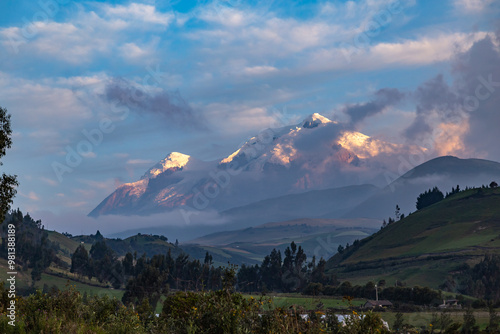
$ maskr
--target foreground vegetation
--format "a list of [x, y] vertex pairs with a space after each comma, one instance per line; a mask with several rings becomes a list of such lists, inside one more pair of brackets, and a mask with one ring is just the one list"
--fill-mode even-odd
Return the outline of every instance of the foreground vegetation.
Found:
[[378, 314], [370, 312], [360, 316], [355, 310], [351, 312], [344, 325], [339, 324], [336, 316], [332, 312], [313, 311], [307, 312], [300, 307], [288, 309], [273, 306], [270, 299], [262, 298], [247, 298], [231, 289], [234, 272], [226, 271], [223, 289], [209, 292], [178, 292], [165, 298], [162, 314], [156, 315], [146, 299], [137, 307], [123, 305], [119, 301], [108, 296], [85, 298], [71, 286], [67, 290], [44, 293], [39, 291], [28, 297], [17, 299], [17, 310], [15, 326], [10, 325], [7, 315], [9, 302], [7, 291], [1, 283], [0, 287], [0, 332], [5, 333], [220, 333], [317, 333], [321, 332], [338, 333], [389, 333]]
[[16, 315], [15, 326], [11, 326], [7, 308], [10, 302], [6, 288], [0, 283], [0, 333], [173, 333], [177, 334], [190, 333], [336, 333], [340, 334], [371, 333], [500, 333], [499, 327], [500, 319], [494, 310], [473, 313], [470, 309], [455, 312], [445, 311], [430, 311], [414, 313], [404, 313], [362, 311], [352, 303], [351, 298], [345, 298], [342, 310], [332, 308], [307, 310], [303, 307], [295, 304], [289, 307], [278, 306], [275, 300], [261, 295], [257, 297], [239, 294], [233, 290], [235, 271], [225, 270], [223, 279], [224, 285], [222, 289], [215, 291], [189, 292], [178, 292], [168, 295], [163, 303], [163, 310], [157, 315], [146, 300], [136, 307], [131, 304], [125, 305], [115, 298], [81, 295], [72, 285], [63, 290], [53, 290], [45, 294], [39, 290], [35, 293], [27, 297], [16, 298]]

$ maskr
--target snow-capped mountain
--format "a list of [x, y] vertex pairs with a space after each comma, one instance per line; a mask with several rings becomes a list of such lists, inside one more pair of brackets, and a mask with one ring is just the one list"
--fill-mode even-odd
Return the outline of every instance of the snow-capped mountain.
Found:
[[384, 171], [395, 169], [396, 156], [422, 151], [422, 148], [388, 143], [345, 128], [342, 124], [330, 120], [319, 114], [313, 114], [296, 125], [264, 130], [241, 146], [236, 151], [221, 159], [209, 162], [201, 161], [182, 153], [172, 152], [150, 169], [136, 182], [123, 184], [97, 206], [89, 215], [94, 216], [109, 214], [138, 214], [142, 215], [182, 208], [189, 210], [200, 210], [208, 208], [220, 211], [274, 197], [314, 190], [368, 183], [377, 183]]

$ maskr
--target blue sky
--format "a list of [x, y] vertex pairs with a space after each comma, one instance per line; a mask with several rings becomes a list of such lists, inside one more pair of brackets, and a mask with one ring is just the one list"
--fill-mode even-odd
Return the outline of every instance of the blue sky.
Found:
[[[401, 1], [390, 0], [332, 1], [231, 0], [167, 1], [4, 1], [0, 5], [0, 104], [12, 113], [13, 147], [4, 159], [4, 171], [19, 175], [20, 187], [14, 206], [32, 212], [87, 214], [119, 184], [135, 181], [152, 165], [174, 150], [208, 160], [227, 156], [249, 137], [272, 125], [296, 122], [315, 111], [341, 121], [346, 120], [345, 106], [371, 101], [378, 89], [395, 88], [411, 96], [424, 83], [442, 73], [444, 84], [457, 88], [457, 60], [480, 41], [490, 38], [498, 50], [495, 33], [498, 29], [499, 4], [491, 0]], [[419, 113], [412, 98], [389, 107], [357, 125], [357, 131], [395, 142], [410, 141], [407, 130]], [[467, 134], [469, 125], [437, 117], [433, 133], [439, 153], [500, 160], [500, 156], [486, 149], [478, 150], [461, 141]], [[74, 166], [60, 172], [71, 149], [83, 152]], [[86, 139], [85, 133], [97, 133], [90, 148], [80, 143]], [[131, 104], [125, 98], [132, 93], [140, 103]]]

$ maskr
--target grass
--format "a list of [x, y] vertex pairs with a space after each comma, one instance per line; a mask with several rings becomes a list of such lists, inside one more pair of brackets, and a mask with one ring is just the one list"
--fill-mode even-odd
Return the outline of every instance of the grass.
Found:
[[[300, 306], [307, 310], [318, 310], [318, 304], [323, 303], [323, 309], [330, 308], [347, 309], [348, 303], [339, 297], [318, 296], [316, 297], [299, 295], [299, 294], [275, 294], [264, 297], [272, 298], [272, 307], [277, 307], [288, 308], [294, 306]], [[404, 322], [418, 328], [427, 327], [428, 329], [432, 318], [433, 312], [427, 311], [421, 312], [404, 313]], [[485, 329], [489, 322], [489, 314], [487, 310], [474, 310], [474, 315], [476, 320], [476, 324], [480, 326], [480, 329]], [[396, 312], [390, 310], [379, 313], [384, 320], [387, 321], [390, 327], [394, 324], [396, 316]], [[447, 312], [454, 322], [463, 323], [463, 318], [464, 310], [451, 310]], [[351, 301], [351, 305], [358, 307], [363, 305], [367, 299], [355, 299]], [[253, 295], [245, 294], [244, 298], [259, 298], [260, 295]], [[435, 312], [440, 317], [440, 311]], [[438, 324], [432, 324], [435, 326]]]
[[[348, 279], [359, 284], [384, 279], [391, 285], [397, 280], [406, 282], [408, 286], [418, 285], [436, 288], [445, 280], [449, 272], [462, 263], [476, 264], [487, 252], [500, 254], [500, 188], [493, 189], [473, 189], [456, 194], [433, 205], [418, 211], [388, 226], [367, 239], [364, 244], [337, 265], [333, 264], [335, 260], [330, 260], [327, 269], [336, 273], [341, 280]], [[338, 255], [333, 259], [339, 259]]]
[[69, 254], [73, 254], [76, 249], [80, 244], [80, 242], [78, 242], [67, 237], [55, 231], [46, 231], [48, 232], [49, 240], [58, 244], [61, 249], [62, 250], [69, 253]]
[[476, 198], [477, 190], [471, 190], [458, 194], [417, 212], [396, 223], [390, 225], [383, 230], [366, 245], [360, 248], [358, 252], [345, 261], [346, 263], [382, 259], [395, 256], [399, 257], [421, 255], [421, 254], [447, 252], [461, 250], [469, 250], [473, 246], [490, 246], [495, 248], [500, 246], [500, 241], [489, 245], [490, 240], [496, 238], [500, 233], [500, 227], [498, 223], [500, 219], [500, 189], [484, 189], [484, 197]]
[[[272, 299], [272, 307], [290, 308], [294, 305], [303, 307], [306, 310], [318, 310], [318, 304], [322, 303], [322, 309], [330, 308], [343, 309], [348, 309], [348, 303], [341, 298], [337, 297], [319, 296], [315, 297], [296, 294], [277, 294], [267, 297]], [[404, 313], [404, 322], [418, 328], [430, 328], [433, 312], [427, 311], [419, 312]], [[474, 310], [474, 316], [476, 320], [476, 325], [480, 326], [480, 329], [485, 329], [489, 323], [489, 314], [487, 310]], [[390, 327], [394, 324], [396, 316], [396, 312], [390, 310], [379, 313], [384, 320], [387, 321]], [[464, 310], [451, 310], [447, 312], [454, 322], [463, 323]], [[358, 307], [363, 305], [367, 299], [355, 299], [351, 301], [351, 305]], [[259, 295], [253, 295], [245, 294], [244, 298], [259, 298]], [[437, 316], [440, 317], [440, 311], [436, 311]], [[435, 326], [438, 324], [432, 324]]]
[[93, 295], [97, 295], [101, 296], [106, 295], [117, 298], [120, 301], [122, 297], [124, 292], [123, 290], [117, 290], [109, 288], [89, 285], [80, 282], [65, 278], [43, 273], [42, 275], [42, 279], [35, 284], [36, 288], [41, 290], [46, 283], [49, 288], [55, 286], [61, 290], [65, 290], [69, 286], [74, 286], [79, 292], [83, 294], [86, 292], [89, 296]]
[[[17, 271], [16, 280], [16, 288], [19, 289], [23, 289], [28, 288], [31, 284], [31, 271], [25, 272], [27, 271], [22, 271], [19, 267], [15, 270]], [[5, 283], [7, 279], [11, 277], [6, 273], [11, 271], [8, 268], [8, 262], [6, 259], [0, 258], [0, 281]]]
[[[77, 290], [83, 293], [87, 292], [88, 295], [108, 295], [111, 297], [115, 297], [121, 301], [124, 291], [108, 288], [104, 286], [95, 286], [99, 283], [95, 280], [90, 282], [95, 285], [86, 284], [69, 278], [60, 277], [43, 272], [41, 280], [35, 283], [35, 288], [42, 290], [45, 283], [50, 288], [54, 286], [61, 290], [65, 290], [68, 284], [75, 286]], [[16, 280], [16, 289], [25, 289], [30, 287], [32, 283], [31, 276], [31, 269], [22, 272], [19, 267], [17, 271]], [[8, 277], [9, 279], [8, 271], [7, 260], [0, 258], [0, 281], [5, 282]], [[56, 272], [60, 269], [50, 268], [51, 272], [53, 269]], [[63, 272], [67, 275], [71, 273]]]
[[[430, 330], [430, 326], [432, 317], [432, 312], [413, 312], [411, 313], [404, 313], [403, 320], [404, 318], [404, 323], [407, 323], [415, 327], [421, 328], [425, 327]], [[479, 329], [484, 329], [488, 326], [489, 322], [489, 315], [488, 311], [482, 310], [474, 310], [474, 316], [476, 320], [476, 324], [481, 328]], [[463, 318], [464, 310], [458, 311], [451, 311], [447, 312], [451, 318], [454, 322], [463, 323]], [[384, 312], [380, 313], [383, 319], [388, 322], [388, 323], [391, 328], [395, 321], [396, 313], [391, 311], [389, 312]], [[441, 313], [436, 312], [439, 318], [440, 314]], [[437, 324], [433, 324], [433, 326], [437, 326]]]

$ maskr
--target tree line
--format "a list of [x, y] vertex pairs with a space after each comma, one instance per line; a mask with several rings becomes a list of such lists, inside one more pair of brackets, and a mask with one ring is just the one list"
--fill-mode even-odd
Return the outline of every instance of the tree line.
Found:
[[58, 244], [51, 242], [48, 237], [48, 233], [44, 228], [40, 220], [35, 220], [28, 214], [24, 214], [18, 209], [6, 214], [6, 218], [0, 229], [0, 233], [2, 241], [0, 245], [0, 256], [7, 259], [8, 251], [7, 252], [8, 244], [7, 240], [8, 236], [8, 225], [13, 223], [16, 227], [16, 264], [24, 270], [32, 269], [31, 276], [33, 281], [40, 280], [43, 272], [52, 263], [62, 267], [66, 266], [56, 255], [60, 249]]

